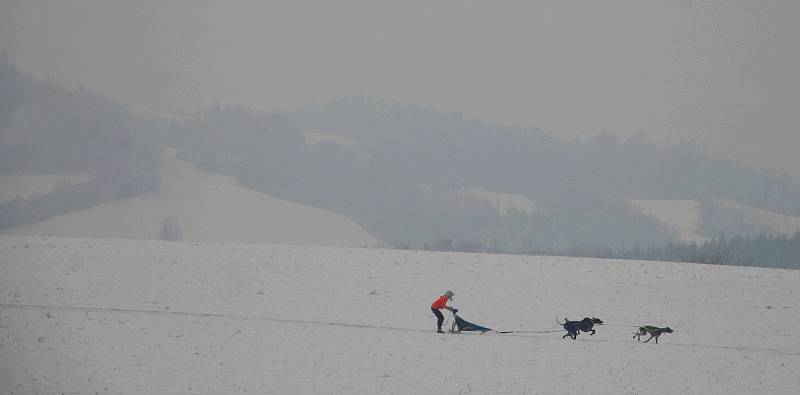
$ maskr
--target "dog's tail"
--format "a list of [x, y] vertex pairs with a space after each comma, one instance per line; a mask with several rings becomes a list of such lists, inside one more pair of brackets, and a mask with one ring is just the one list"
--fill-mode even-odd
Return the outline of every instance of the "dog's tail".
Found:
[[566, 317], [564, 323], [561, 323], [558, 318], [559, 317], [555, 317], [557, 325], [562, 326], [567, 322], [567, 321]]

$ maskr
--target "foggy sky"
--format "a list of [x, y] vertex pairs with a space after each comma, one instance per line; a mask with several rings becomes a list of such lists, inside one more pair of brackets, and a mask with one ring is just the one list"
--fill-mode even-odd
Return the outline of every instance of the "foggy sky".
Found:
[[268, 110], [292, 109], [335, 96], [360, 95], [431, 106], [443, 111], [460, 110], [466, 115], [504, 124], [541, 127], [546, 133], [568, 139], [607, 130], [627, 135], [642, 131], [661, 142], [694, 139], [718, 154], [789, 173], [800, 181], [800, 129], [800, 45], [800, 1], [734, 1], [696, 2], [690, 1], [472, 2], [468, 1], [330, 2], [24, 1], [0, 0], [0, 47], [18, 67], [71, 88], [81, 86], [121, 102], [139, 113], [192, 114], [216, 101]]

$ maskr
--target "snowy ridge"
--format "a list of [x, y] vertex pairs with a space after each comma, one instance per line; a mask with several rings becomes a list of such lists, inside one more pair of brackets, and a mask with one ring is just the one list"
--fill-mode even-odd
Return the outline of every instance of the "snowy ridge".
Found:
[[198, 241], [300, 244], [307, 245], [336, 245], [357, 247], [374, 246], [381, 241], [348, 218], [333, 212], [286, 201], [239, 186], [233, 178], [200, 171], [192, 163], [176, 159], [174, 151], [168, 150], [162, 158], [162, 182], [158, 193], [139, 197], [119, 200], [87, 209], [60, 215], [38, 223], [3, 231], [8, 234], [47, 235], [81, 237], [107, 237], [141, 239], [158, 239], [160, 231], [169, 220], [180, 230], [181, 240]]
[[753, 233], [774, 233], [791, 235], [800, 230], [800, 218], [780, 214], [766, 210], [756, 208], [741, 204], [729, 199], [718, 199], [712, 202], [722, 213], [722, 217], [720, 221], [736, 226], [749, 228], [754, 230]]
[[700, 234], [698, 230], [698, 219], [700, 214], [699, 204], [694, 200], [651, 200], [629, 199], [628, 202], [639, 208], [644, 214], [651, 215], [674, 228], [680, 240], [686, 242], [693, 242], [702, 243], [710, 238]]
[[[800, 230], [800, 218], [785, 215], [749, 206], [727, 199], [713, 199], [708, 201], [708, 206], [719, 213], [713, 226], [721, 228], [713, 235], [726, 234], [730, 236], [739, 234], [756, 236], [760, 233], [791, 235]], [[703, 243], [711, 238], [700, 233], [698, 227], [701, 214], [700, 204], [695, 200], [644, 200], [630, 199], [626, 201], [637, 207], [645, 214], [651, 215], [674, 228], [680, 241]]]
[[485, 202], [489, 204], [501, 215], [508, 215], [513, 211], [517, 211], [529, 215], [539, 212], [546, 211], [533, 200], [525, 196], [516, 194], [488, 191], [479, 187], [469, 187], [457, 188], [426, 184], [422, 184], [420, 187], [422, 191], [433, 197], [462, 205], [472, 202]]
[[10, 202], [16, 198], [25, 199], [30, 197], [35, 194], [39, 194], [43, 195], [51, 192], [60, 185], [76, 185], [91, 181], [93, 178], [89, 173], [64, 173], [60, 174], [0, 174], [0, 203]]
[[369, 160], [370, 156], [363, 150], [355, 140], [342, 136], [330, 133], [305, 131], [303, 134], [305, 142], [310, 145], [325, 143], [335, 144], [341, 147], [352, 151], [357, 158], [362, 161]]
[[[800, 271], [632, 261], [276, 245], [183, 243], [128, 240], [0, 236], [0, 380], [11, 393], [154, 393], [600, 393], [792, 393], [800, 384], [800, 338], [790, 329], [798, 326]], [[557, 330], [553, 317], [576, 319], [594, 315], [606, 321], [593, 337], [582, 333], [576, 341], [561, 339], [561, 333], [535, 334], [436, 335], [428, 305], [444, 288], [452, 288], [463, 318], [500, 330]], [[630, 338], [637, 325], [671, 326], [676, 333], [663, 335], [658, 343], [641, 344]]]

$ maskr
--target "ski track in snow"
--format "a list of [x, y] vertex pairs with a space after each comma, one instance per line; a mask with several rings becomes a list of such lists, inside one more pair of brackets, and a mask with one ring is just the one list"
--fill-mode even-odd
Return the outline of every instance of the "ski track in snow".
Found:
[[[0, 309], [41, 311], [86, 312], [97, 313], [169, 316], [180, 316], [196, 318], [231, 320], [260, 321], [283, 323], [347, 327], [361, 329], [376, 329], [397, 331], [430, 333], [430, 329], [394, 327], [351, 323], [293, 319], [282, 319], [253, 316], [243, 316], [224, 314], [201, 313], [168, 311], [124, 309], [101, 307], [55, 306], [21, 305], [12, 305], [0, 304]], [[800, 351], [770, 348], [726, 346], [722, 345], [685, 343], [669, 343], [663, 347], [678, 346], [703, 347], [727, 349], [745, 351], [761, 351], [789, 355], [800, 355]], [[491, 332], [486, 332], [507, 337], [529, 337], [549, 333], [565, 333], [565, 330], [544, 330], [542, 331], [519, 331], [507, 333]], [[477, 333], [465, 332], [458, 335], [484, 335], [487, 333]], [[616, 341], [601, 339], [596, 339], [591, 341], [612, 342]], [[623, 326], [635, 331], [636, 326]]]
[[[0, 394], [56, 393], [204, 393], [411, 393], [664, 393], [795, 393], [800, 384], [800, 336], [792, 332], [798, 325], [800, 271], [634, 261], [293, 246], [187, 243], [123, 240], [0, 236]], [[593, 337], [583, 332], [576, 341], [561, 338], [563, 332], [469, 335], [437, 335], [428, 304], [446, 288], [453, 288], [462, 317], [501, 331], [555, 331], [554, 318], [598, 316], [606, 322]], [[676, 332], [645, 344], [630, 339], [637, 325], [671, 326]]]

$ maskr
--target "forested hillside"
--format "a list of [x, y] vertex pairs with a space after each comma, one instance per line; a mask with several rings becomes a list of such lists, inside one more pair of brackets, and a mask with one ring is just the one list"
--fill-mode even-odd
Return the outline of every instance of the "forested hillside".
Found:
[[[264, 112], [236, 106], [215, 105], [183, 122], [137, 118], [121, 105], [81, 89], [69, 91], [47, 80], [37, 80], [17, 70], [2, 56], [0, 70], [0, 174], [87, 173], [91, 182], [61, 185], [52, 192], [0, 204], [0, 228], [14, 227], [120, 198], [131, 197], [155, 191], [159, 184], [158, 158], [163, 149], [176, 148], [179, 157], [196, 162], [202, 169], [234, 177], [241, 185], [287, 200], [344, 214], [393, 247], [404, 248], [521, 253], [563, 253], [567, 251], [614, 251], [666, 246], [676, 235], [676, 230], [627, 202], [631, 199], [694, 199], [701, 201], [721, 199], [775, 213], [797, 216], [800, 212], [800, 184], [788, 177], [710, 155], [692, 141], [659, 146], [642, 134], [627, 139], [605, 131], [590, 138], [563, 142], [536, 128], [503, 126], [465, 118], [462, 114], [363, 98], [338, 98], [291, 112]], [[701, 231], [706, 237], [756, 235], [770, 228], [756, 219], [732, 219], [724, 207], [703, 205]], [[537, 210], [500, 209], [485, 198], [467, 195], [458, 198], [430, 192], [440, 190], [459, 191], [471, 188], [519, 196], [537, 204]]]
[[64, 184], [47, 194], [34, 196], [0, 204], [0, 229], [35, 222], [56, 215], [120, 198], [130, 197], [156, 190], [158, 186], [158, 149], [144, 139], [140, 132], [144, 123], [132, 117], [126, 109], [118, 104], [80, 89], [73, 91], [67, 90], [52, 82], [36, 80], [18, 70], [0, 53], [0, 174], [86, 173], [91, 175], [91, 181], [76, 185]]
[[[730, 160], [714, 158], [693, 143], [683, 142], [660, 147], [641, 135], [626, 140], [605, 132], [584, 141], [561, 142], [534, 128], [505, 127], [467, 119], [458, 113], [440, 113], [429, 109], [360, 98], [336, 99], [292, 113], [262, 113], [238, 107], [215, 106], [173, 131], [179, 152], [210, 170], [236, 177], [244, 184], [282, 198], [343, 213], [394, 246], [402, 247], [511, 252], [553, 251], [575, 248], [610, 248], [665, 245], [674, 235], [674, 230], [626, 203], [621, 199], [696, 199], [725, 197], [757, 207], [789, 214], [798, 213], [800, 186], [787, 177], [751, 168]], [[499, 211], [480, 198], [455, 201], [427, 194], [424, 185], [451, 187], [480, 187], [490, 191], [513, 193], [529, 197], [545, 208], [537, 212]], [[709, 236], [717, 236], [718, 228], [706, 227]], [[316, 136], [310, 144], [308, 135]]]

